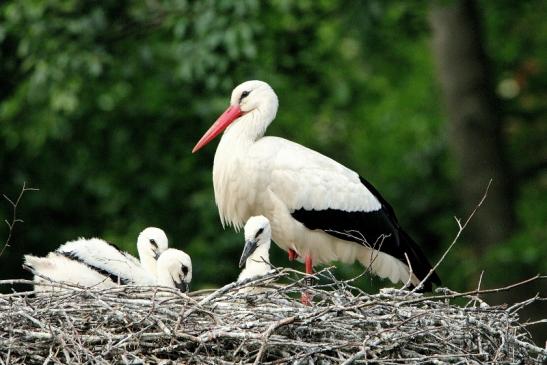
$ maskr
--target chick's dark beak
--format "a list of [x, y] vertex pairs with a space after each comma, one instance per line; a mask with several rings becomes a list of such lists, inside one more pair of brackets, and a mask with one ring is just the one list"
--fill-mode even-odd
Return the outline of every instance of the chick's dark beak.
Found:
[[177, 288], [182, 292], [187, 293], [190, 289], [190, 285], [184, 281], [179, 282], [181, 283], [175, 283], [176, 288]]
[[247, 240], [245, 243], [244, 249], [239, 263], [239, 268], [241, 268], [246, 265], [245, 264], [248, 257], [256, 250], [257, 246], [257, 241], [255, 240]]

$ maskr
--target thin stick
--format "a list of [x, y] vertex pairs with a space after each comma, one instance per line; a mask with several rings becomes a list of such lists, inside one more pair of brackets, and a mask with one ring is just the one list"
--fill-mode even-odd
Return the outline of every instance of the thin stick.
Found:
[[482, 205], [486, 198], [490, 187], [492, 182], [491, 178], [481, 199], [462, 226], [460, 219], [454, 217], [457, 223], [459, 228], [457, 233], [455, 237], [452, 242], [434, 266], [415, 288], [410, 292], [414, 293], [422, 288], [424, 283], [429, 279], [443, 261], [458, 240], [461, 234], [473, 217], [480, 206]]
[[40, 189], [34, 188], [26, 188], [26, 182], [24, 182], [21, 190], [17, 197], [14, 201], [4, 194], [3, 193], [3, 197], [9, 202], [12, 207], [12, 214], [11, 221], [5, 220], [5, 222], [9, 228], [8, 235], [4, 244], [0, 252], [0, 257], [4, 253], [5, 249], [10, 246], [11, 241], [14, 230], [15, 225], [18, 223], [23, 223], [22, 219], [17, 218], [17, 209], [20, 202], [22, 198], [24, 193], [28, 191], [37, 191]]
[[258, 354], [255, 360], [254, 365], [258, 365], [260, 362], [266, 348], [267, 342], [268, 339], [273, 332], [280, 327], [294, 322], [296, 318], [296, 317], [292, 316], [279, 321], [272, 324], [263, 335], [263, 340]]
[[452, 299], [460, 297], [466, 297], [479, 295], [492, 293], [496, 293], [510, 290], [523, 285], [533, 282], [537, 280], [542, 280], [547, 279], [547, 276], [543, 276], [538, 274], [535, 276], [527, 279], [520, 282], [503, 287], [499, 288], [477, 290], [477, 289], [470, 291], [462, 293], [457, 293], [446, 295], [436, 295], [427, 297], [423, 297], [409, 300], [404, 304], [411, 304], [419, 302], [426, 300], [445, 299]]

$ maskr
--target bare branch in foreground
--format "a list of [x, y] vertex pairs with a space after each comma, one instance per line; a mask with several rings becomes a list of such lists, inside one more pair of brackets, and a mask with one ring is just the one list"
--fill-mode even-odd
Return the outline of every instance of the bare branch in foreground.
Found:
[[491, 178], [481, 199], [477, 205], [471, 213], [466, 220], [462, 226], [461, 221], [456, 216], [455, 219], [458, 225], [459, 229], [455, 237], [452, 242], [437, 262], [424, 278], [421, 281], [412, 291], [412, 294], [419, 290], [423, 287], [423, 285], [436, 270], [444, 260], [455, 244], [458, 240], [461, 234], [485, 200], [488, 194], [488, 191], [492, 183], [492, 179]]
[[7, 238], [0, 252], [0, 257], [4, 253], [5, 249], [10, 246], [11, 241], [15, 225], [18, 223], [23, 223], [22, 219], [17, 218], [17, 209], [20, 202], [25, 192], [30, 191], [37, 191], [40, 189], [34, 188], [26, 188], [26, 182], [24, 182], [21, 190], [15, 201], [14, 201], [4, 194], [3, 195], [4, 199], [8, 201], [12, 207], [12, 214], [11, 221], [5, 219], [4, 221], [8, 226], [9, 229]]

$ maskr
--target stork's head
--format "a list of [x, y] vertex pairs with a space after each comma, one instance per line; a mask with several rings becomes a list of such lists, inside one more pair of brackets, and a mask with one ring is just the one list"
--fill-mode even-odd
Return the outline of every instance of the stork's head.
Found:
[[177, 288], [183, 292], [189, 292], [190, 284], [192, 277], [192, 264], [190, 256], [183, 251], [171, 248], [162, 253], [157, 262], [157, 276], [159, 285], [170, 287]]
[[153, 259], [155, 261], [168, 247], [168, 238], [163, 230], [155, 227], [148, 227], [139, 234], [137, 242], [137, 246], [139, 254], [141, 260]]
[[252, 81], [247, 81], [239, 85], [232, 91], [230, 103], [230, 107], [239, 107], [242, 114], [245, 114], [251, 112], [256, 109], [258, 109], [262, 112], [270, 111], [275, 108], [274, 115], [277, 110], [278, 104], [278, 97], [268, 83], [258, 80], [250, 80]]
[[[244, 228], [245, 240], [245, 246], [238, 266], [241, 268], [245, 265], [247, 259], [253, 255], [260, 248], [260, 253], [267, 255], [269, 250], [271, 239], [271, 229], [269, 220], [263, 216], [256, 216], [249, 218]], [[261, 260], [259, 256], [256, 260]], [[265, 257], [263, 258], [267, 259], [270, 257]]]
[[248, 125], [257, 130], [264, 132], [275, 116], [278, 108], [278, 100], [277, 96], [273, 90], [267, 83], [257, 80], [251, 81], [247, 81], [237, 86], [232, 92], [230, 106], [226, 110], [214, 123], [193, 148], [192, 153], [197, 151], [207, 144], [234, 122], [244, 115], [252, 115], [245, 121], [249, 123], [260, 124], [258, 125]]

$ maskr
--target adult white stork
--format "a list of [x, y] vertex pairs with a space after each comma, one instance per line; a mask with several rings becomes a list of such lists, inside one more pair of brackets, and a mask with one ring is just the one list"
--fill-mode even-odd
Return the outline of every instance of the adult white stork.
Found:
[[[264, 137], [265, 131], [275, 117], [278, 107], [278, 97], [267, 83], [255, 80], [242, 83], [233, 90], [229, 108], [223, 113], [198, 142], [192, 152], [196, 152], [225, 130], [215, 154], [213, 172], [215, 198], [223, 225], [227, 224], [239, 229], [250, 216], [263, 215], [270, 220], [273, 240], [280, 247], [288, 252], [290, 259], [302, 256], [305, 260], [307, 273], [312, 273], [312, 265], [336, 260], [347, 263], [359, 261], [372, 272], [395, 283], [410, 281], [415, 286], [431, 271], [431, 266], [419, 247], [399, 225], [393, 209], [374, 187], [355, 172], [319, 153], [293, 142], [277, 137]], [[434, 272], [424, 283], [423, 289], [430, 291], [433, 283], [440, 284], [440, 278]]]

